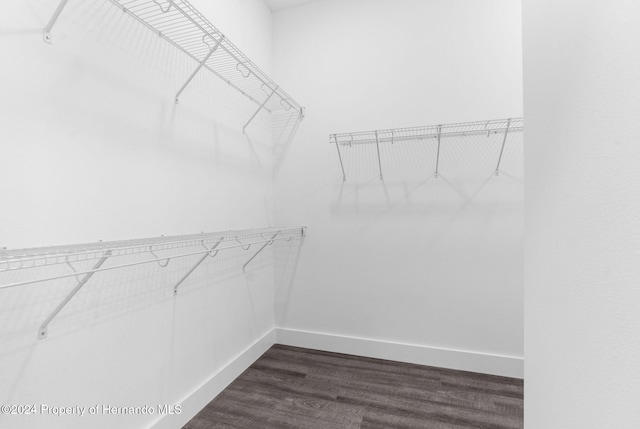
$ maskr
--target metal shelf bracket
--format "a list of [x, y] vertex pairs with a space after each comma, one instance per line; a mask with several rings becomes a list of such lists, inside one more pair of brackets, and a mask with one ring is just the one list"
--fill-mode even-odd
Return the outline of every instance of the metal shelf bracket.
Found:
[[257, 110], [243, 127], [243, 134], [244, 134], [247, 127], [257, 115], [263, 108], [270, 99], [276, 92], [280, 86], [276, 86], [264, 101], [259, 107]]
[[343, 182], [346, 181], [346, 175], [340, 150], [339, 147], [337, 136], [334, 134], [333, 136], [338, 154], [339, 159], [342, 172], [343, 176]]
[[263, 244], [260, 248], [242, 267], [242, 271], [245, 272], [246, 266], [265, 248], [269, 245], [273, 244], [273, 240], [282, 232], [278, 231], [268, 240]]
[[507, 123], [504, 135], [500, 153], [498, 161], [495, 172], [495, 176], [499, 176], [499, 170], [504, 149], [506, 143], [510, 125], [511, 121], [510, 117], [507, 121]]
[[51, 31], [63, 10], [67, 4], [68, 0], [61, 0], [48, 23], [43, 30], [43, 41], [49, 44], [52, 44], [52, 40]]
[[179, 286], [185, 281], [192, 272], [196, 270], [201, 263], [209, 256], [214, 257], [217, 255], [217, 251], [212, 254], [212, 253], [220, 244], [224, 240], [224, 236], [207, 251], [196, 263], [176, 284], [173, 288], [174, 296], [177, 295]]
[[[175, 103], [178, 104], [179, 102], [179, 98], [181, 94], [198, 73], [205, 65], [211, 56], [218, 48], [226, 36], [222, 36], [219, 40], [216, 40], [215, 44], [211, 47], [209, 52], [192, 73], [187, 80], [177, 92], [175, 98]], [[206, 35], [202, 39], [203, 43], [207, 44], [207, 46], [211, 46], [205, 41]]]
[[383, 176], [381, 164], [380, 150], [379, 146], [378, 131], [375, 131], [375, 136], [377, 153], [378, 161], [379, 166], [380, 180], [383, 180]]
[[95, 272], [95, 270], [98, 270], [111, 255], [111, 251], [107, 250], [104, 254], [93, 267], [91, 271], [87, 272], [83, 278], [79, 282], [76, 286], [47, 318], [40, 326], [38, 332], [38, 339], [42, 340], [48, 337], [48, 325], [85, 284], [88, 282]]
[[439, 161], [441, 142], [441, 135], [442, 125], [438, 125], [437, 134], [437, 150], [436, 165], [434, 177], [438, 179], [439, 169]]

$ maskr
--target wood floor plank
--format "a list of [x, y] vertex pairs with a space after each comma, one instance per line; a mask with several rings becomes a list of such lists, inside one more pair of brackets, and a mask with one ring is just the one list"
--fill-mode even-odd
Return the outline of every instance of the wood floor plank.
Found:
[[478, 428], [505, 429], [518, 429], [523, 427], [523, 380], [516, 379], [320, 351], [279, 345], [275, 345], [259, 359], [189, 422], [182, 429], [384, 429], [411, 429], [415, 428], [444, 429]]

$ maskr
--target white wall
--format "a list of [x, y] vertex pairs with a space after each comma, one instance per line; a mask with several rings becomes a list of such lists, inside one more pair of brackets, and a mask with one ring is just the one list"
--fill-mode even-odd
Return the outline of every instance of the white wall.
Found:
[[[51, 0], [13, 0], [0, 3], [0, 78], [2, 93], [0, 104], [0, 195], [0, 245], [13, 248], [114, 240], [266, 226], [273, 223], [272, 140], [268, 115], [259, 115], [244, 137], [240, 130], [257, 107], [214, 76], [199, 75], [185, 91], [178, 106], [172, 102], [176, 91], [195, 67], [195, 63], [104, 0], [70, 0], [53, 30], [53, 46], [42, 42], [41, 32], [59, 2]], [[180, 403], [182, 399], [274, 327], [273, 273], [267, 252], [245, 276], [239, 270], [247, 256], [232, 252], [202, 265], [187, 281], [184, 292], [174, 299], [171, 286], [196, 262], [197, 258], [172, 261], [166, 269], [150, 265], [96, 275], [51, 324], [49, 338], [38, 342], [36, 329], [74, 285], [73, 279], [0, 291], [0, 402], [4, 404], [45, 404], [56, 406], [103, 404], [133, 406]], [[269, 73], [271, 60], [271, 14], [261, 0], [193, 1], [195, 5]], [[0, 416], [0, 427], [143, 428], [159, 416], [139, 415], [131, 417], [59, 418], [48, 416]], [[2, 284], [19, 280], [21, 273], [3, 277]], [[64, 267], [36, 273], [46, 275], [69, 271]]]
[[[194, 68], [194, 62], [142, 27], [107, 1], [69, 2], [53, 32], [54, 46], [42, 43], [37, 30], [45, 25], [58, 2], [45, 0], [22, 2], [4, 2], [1, 26], [2, 54], [8, 59], [0, 72], [4, 87], [1, 115], [4, 119], [2, 142], [6, 156], [2, 156], [3, 200], [0, 245], [12, 248], [189, 233], [271, 224], [270, 139], [268, 115], [260, 115], [248, 138], [238, 132], [257, 107], [212, 76], [203, 73], [185, 90], [177, 107], [172, 99]], [[244, 34], [237, 46], [264, 61], [265, 71], [270, 72], [271, 33], [269, 9], [259, 0], [246, 0], [239, 2], [194, 2], [207, 15], [221, 18], [220, 29], [229, 36]]]
[[640, 339], [640, 282], [639, 248], [640, 182], [638, 172], [640, 157], [638, 118], [640, 110], [640, 51], [638, 47], [640, 6], [636, 1], [603, 2], [528, 0], [523, 5], [524, 43], [524, 94], [526, 121], [526, 164], [527, 176], [525, 214], [525, 325], [526, 349], [525, 424], [527, 428], [628, 428], [640, 426], [640, 384], [638, 362]]
[[[353, 155], [349, 165], [363, 174], [343, 183], [335, 147], [327, 142], [330, 133], [514, 117], [522, 114], [520, 5], [518, 1], [323, 0], [274, 13], [274, 74], [308, 109], [306, 117], [276, 174], [276, 224], [305, 223], [310, 227], [293, 286], [279, 281], [277, 325], [283, 329], [386, 342], [373, 352], [356, 348], [342, 351], [368, 353], [382, 357], [386, 348], [399, 344], [448, 349], [509, 358], [517, 365], [492, 369], [469, 360], [436, 362], [441, 365], [521, 376], [523, 349], [522, 232], [523, 180], [521, 139], [511, 140], [504, 175], [493, 176], [501, 142], [483, 137], [443, 142], [440, 180], [433, 179], [435, 155], [433, 143], [408, 148], [401, 156], [387, 148], [382, 161], [387, 172], [384, 183], [376, 178], [377, 163], [373, 154]], [[410, 353], [393, 357], [411, 361]], [[332, 347], [329, 342], [316, 346]]]

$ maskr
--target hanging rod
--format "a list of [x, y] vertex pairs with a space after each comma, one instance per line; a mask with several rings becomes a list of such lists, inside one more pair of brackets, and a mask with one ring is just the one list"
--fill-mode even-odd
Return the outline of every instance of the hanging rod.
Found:
[[270, 113], [276, 110], [296, 110], [301, 118], [305, 115], [303, 107], [278, 85], [226, 37], [187, 0], [108, 0], [162, 38], [196, 61], [197, 67], [189, 77], [185, 77], [186, 81], [175, 96], [177, 102], [182, 92], [201, 69], [205, 69], [212, 73], [259, 106], [259, 111], [264, 109]]
[[[74, 277], [78, 280], [77, 284], [40, 326], [38, 330], [38, 339], [45, 339], [48, 335], [48, 325], [89, 280], [95, 273], [157, 262], [162, 269], [167, 266], [172, 259], [201, 255], [198, 261], [173, 287], [174, 295], [177, 295], [178, 288], [195, 269], [208, 257], [216, 257], [219, 251], [237, 248], [248, 250], [255, 245], [262, 245], [259, 249], [242, 267], [243, 273], [248, 264], [267, 246], [279, 240], [289, 241], [295, 238], [304, 237], [306, 233], [306, 226], [294, 228], [272, 228], [219, 232], [215, 233], [112, 242], [101, 242], [96, 244], [75, 246], [63, 246], [34, 249], [0, 250], [0, 273], [17, 270], [62, 264], [68, 265], [71, 269], [70, 273], [5, 284], [0, 284], [0, 289], [4, 289], [67, 278]], [[150, 253], [153, 257], [146, 260], [103, 267], [105, 261], [118, 257], [141, 253]], [[168, 255], [158, 256], [155, 251], [178, 249], [189, 246], [202, 247], [206, 250], [190, 251]], [[94, 260], [98, 260], [89, 271], [77, 271], [72, 264], [79, 261]], [[206, 245], [214, 241], [214, 245]]]
[[439, 169], [440, 147], [443, 138], [461, 136], [500, 134], [504, 135], [502, 143], [495, 174], [499, 175], [500, 164], [509, 133], [522, 131], [524, 126], [522, 117], [504, 119], [457, 123], [443, 124], [425, 126], [354, 132], [329, 134], [329, 143], [336, 145], [343, 181], [346, 181], [346, 173], [340, 147], [371, 144], [375, 143], [380, 177], [382, 179], [382, 163], [380, 153], [380, 144], [392, 144], [409, 141], [416, 141], [432, 139], [437, 143], [437, 154], [434, 177], [438, 177]]

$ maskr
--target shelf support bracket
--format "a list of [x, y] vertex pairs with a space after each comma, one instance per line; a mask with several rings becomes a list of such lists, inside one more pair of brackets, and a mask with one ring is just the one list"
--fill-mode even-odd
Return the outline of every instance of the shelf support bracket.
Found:
[[343, 176], [343, 182], [346, 181], [346, 176], [342, 159], [341, 154], [339, 147], [337, 136], [338, 135], [333, 135], [337, 151]]
[[504, 149], [506, 143], [510, 125], [511, 119], [507, 119], [507, 126], [504, 135], [500, 153], [498, 161], [495, 172], [495, 176], [499, 176], [499, 170]]
[[52, 29], [66, 5], [69, 0], [61, 0], [48, 23], [43, 30], [43, 41], [51, 45], [52, 41], [51, 32]]
[[438, 178], [439, 170], [439, 161], [441, 142], [441, 131], [442, 125], [438, 125], [437, 138], [437, 151], [436, 166], [434, 178]]
[[179, 286], [195, 271], [198, 267], [210, 254], [213, 250], [217, 248], [220, 243], [224, 240], [222, 239], [219, 241], [201, 257], [191, 269], [177, 282], [173, 288], [174, 295], [177, 295]]
[[375, 131], [375, 135], [377, 154], [378, 162], [379, 166], [380, 180], [383, 180], [383, 175], [382, 171], [381, 162], [380, 151], [379, 146], [378, 131]]
[[187, 80], [177, 92], [175, 98], [175, 103], [178, 104], [180, 95], [184, 90], [190, 83], [206, 63], [214, 52], [216, 51], [226, 36], [222, 36], [214, 45], [206, 56], [199, 64]]
[[261, 105], [259, 107], [257, 110], [243, 127], [243, 135], [245, 132], [246, 128], [252, 121], [263, 108], [269, 100], [276, 92], [280, 86], [276, 86]]
[[40, 326], [38, 332], [38, 339], [42, 340], [48, 337], [48, 325], [85, 284], [88, 282], [95, 272], [95, 270], [99, 269], [103, 264], [111, 255], [111, 251], [107, 250], [104, 254], [93, 267], [91, 271], [86, 274], [78, 283], [76, 286], [47, 318]]
[[246, 266], [268, 245], [272, 244], [277, 235], [279, 235], [281, 231], [277, 231], [269, 240], [267, 240], [259, 250], [243, 265], [242, 270], [244, 272], [245, 272]]

